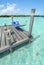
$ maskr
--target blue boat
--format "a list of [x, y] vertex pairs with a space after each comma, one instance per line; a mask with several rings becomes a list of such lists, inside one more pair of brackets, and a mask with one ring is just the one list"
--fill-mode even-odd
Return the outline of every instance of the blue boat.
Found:
[[17, 28], [27, 25], [25, 24], [22, 25], [18, 22], [20, 21], [13, 21], [12, 23], [12, 27], [13, 25], [16, 29]]

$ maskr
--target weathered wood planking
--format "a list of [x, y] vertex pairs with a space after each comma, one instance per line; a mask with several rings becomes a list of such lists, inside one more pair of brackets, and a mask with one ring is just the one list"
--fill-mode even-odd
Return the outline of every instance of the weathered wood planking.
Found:
[[1, 46], [1, 27], [0, 29], [0, 48]]
[[[5, 30], [5, 27], [1, 27], [0, 30], [0, 53], [1, 53], [9, 49], [10, 51], [11, 49], [11, 48], [21, 44], [27, 41], [29, 41], [29, 36], [28, 38], [27, 32], [17, 29], [11, 26], [10, 25], [10, 29], [8, 30], [9, 29]], [[11, 35], [11, 30], [13, 33]], [[8, 28], [8, 27], [7, 26], [7, 28]]]
[[5, 46], [5, 40], [4, 29], [2, 28], [1, 32], [2, 30], [1, 35], [2, 33], [1, 38], [1, 47]]
[[19, 40], [22, 40], [21, 36], [19, 35], [17, 30], [15, 29], [17, 28], [12, 27], [14, 28], [12, 28], [14, 32]]

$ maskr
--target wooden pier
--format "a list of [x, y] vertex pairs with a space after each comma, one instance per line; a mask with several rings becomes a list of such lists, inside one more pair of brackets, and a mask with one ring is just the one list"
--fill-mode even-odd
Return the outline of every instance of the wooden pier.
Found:
[[[32, 35], [32, 28], [34, 20], [34, 17], [35, 9], [32, 9], [31, 13], [32, 13], [30, 20], [29, 31], [27, 32], [21, 28], [15, 28], [15, 27], [11, 25], [12, 26], [8, 26], [4, 25], [6, 26], [1, 26], [0, 29], [0, 53], [4, 52], [4, 51], [8, 50], [12, 51], [12, 48], [17, 46], [26, 42], [29, 42]], [[12, 20], [13, 22], [13, 17]]]
[[23, 42], [29, 41], [29, 36], [28, 38], [27, 33], [23, 30], [19, 28], [20, 29], [15, 28], [11, 26], [10, 29], [5, 30], [5, 27], [0, 28], [0, 53], [7, 50], [8, 48], [9, 50], [11, 46], [11, 48], [16, 46], [22, 43]]

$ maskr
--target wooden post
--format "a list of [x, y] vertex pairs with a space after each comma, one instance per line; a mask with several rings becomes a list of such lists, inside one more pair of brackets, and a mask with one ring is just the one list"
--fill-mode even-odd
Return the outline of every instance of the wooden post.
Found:
[[31, 39], [32, 35], [32, 29], [34, 21], [34, 19], [35, 9], [32, 9], [31, 11], [30, 20], [29, 31], [29, 36]]
[[12, 23], [13, 21], [13, 16], [11, 16], [12, 18]]

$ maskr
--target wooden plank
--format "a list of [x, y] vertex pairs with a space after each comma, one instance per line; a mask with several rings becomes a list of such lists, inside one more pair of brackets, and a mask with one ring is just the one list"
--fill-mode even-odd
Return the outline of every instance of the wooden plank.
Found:
[[[29, 38], [24, 38], [26, 39], [22, 39], [22, 40], [15, 43], [11, 46], [11, 48], [14, 47], [15, 47], [21, 44], [29, 41]], [[0, 48], [0, 53], [1, 53], [9, 49], [10, 49], [10, 46], [8, 44], [7, 46]]]
[[9, 31], [9, 36], [11, 40], [11, 43], [14, 43], [14, 40], [10, 32]]
[[29, 34], [30, 33], [26, 31], [21, 28], [18, 28], [16, 29], [24, 33], [24, 35], [28, 36]]
[[22, 40], [21, 36], [20, 36], [14, 27], [12, 27], [12, 29], [19, 40]]
[[19, 40], [17, 36], [12, 29], [10, 32], [14, 40], [14, 41], [18, 41]]
[[23, 38], [26, 38], [28, 36], [22, 31], [18, 30], [18, 31]]
[[15, 27], [15, 30], [19, 36], [23, 39], [23, 37], [21, 33], [22, 32], [19, 32]]
[[0, 48], [1, 46], [1, 27], [0, 29]]
[[1, 47], [5, 46], [5, 41], [4, 30], [2, 29], [1, 35], [2, 33], [1, 38]]
[[[15, 28], [17, 32], [22, 38], [23, 39], [27, 37], [28, 37], [28, 33], [27, 35], [26, 32], [20, 28]], [[24, 34], [24, 32], [25, 32], [25, 33]]]
[[14, 28], [18, 35], [23, 39], [23, 37], [24, 37], [20, 31], [15, 28]]
[[14, 39], [16, 42], [19, 41], [19, 40], [16, 34], [14, 34], [12, 35]]
[[30, 32], [26, 31], [23, 30], [23, 33], [28, 36], [28, 33]]
[[15, 47], [21, 44], [29, 41], [29, 37], [24, 39], [23, 39], [13, 44], [12, 47]]
[[9, 41], [12, 41], [10, 42], [11, 44], [14, 43], [14, 40], [10, 32], [11, 31], [7, 32], [9, 31], [4, 32], [7, 33], [6, 36], [6, 44], [9, 45]]
[[9, 39], [7, 35], [6, 36], [6, 45], [10, 45], [9, 44], [8, 38]]
[[0, 53], [1, 53], [9, 49], [9, 46], [8, 45], [0, 48]]

